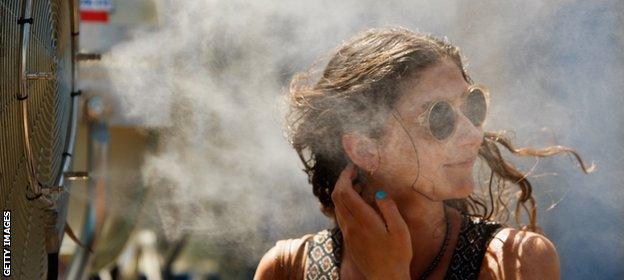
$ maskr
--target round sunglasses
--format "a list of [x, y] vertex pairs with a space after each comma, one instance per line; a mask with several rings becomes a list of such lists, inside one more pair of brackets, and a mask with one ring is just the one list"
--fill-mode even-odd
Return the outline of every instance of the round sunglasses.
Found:
[[[436, 140], [441, 141], [448, 139], [453, 135], [457, 127], [457, 121], [458, 111], [448, 99], [442, 99], [431, 102], [424, 113], [418, 116], [417, 123], [427, 128], [429, 132]], [[489, 92], [485, 86], [481, 85], [471, 85], [468, 90], [463, 96], [460, 110], [471, 122], [476, 127], [481, 126], [485, 120], [489, 101]]]

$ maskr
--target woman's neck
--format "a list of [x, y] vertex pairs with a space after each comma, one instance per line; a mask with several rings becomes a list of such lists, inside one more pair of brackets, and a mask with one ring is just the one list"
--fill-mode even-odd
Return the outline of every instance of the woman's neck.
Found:
[[413, 256], [413, 264], [421, 263], [426, 268], [431, 261], [431, 259], [437, 255], [444, 241], [446, 232], [446, 218], [443, 202], [433, 202], [425, 198], [420, 198], [416, 195], [403, 200], [399, 199], [396, 201], [397, 206], [409, 229], [412, 242]]
[[[411, 267], [412, 275], [420, 276], [429, 266], [435, 257], [439, 254], [447, 235], [447, 230], [449, 235], [454, 237], [458, 231], [457, 225], [459, 220], [459, 213], [453, 209], [446, 207], [442, 201], [432, 201], [417, 194], [406, 198], [396, 200], [397, 206], [409, 229], [412, 242], [412, 258]], [[443, 255], [442, 260], [446, 257], [450, 258], [451, 247], [447, 247]], [[452, 226], [447, 229], [447, 225]]]

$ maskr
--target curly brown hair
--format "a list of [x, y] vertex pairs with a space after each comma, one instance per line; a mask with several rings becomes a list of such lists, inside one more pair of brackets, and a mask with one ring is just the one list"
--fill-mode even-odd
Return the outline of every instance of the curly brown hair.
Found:
[[[400, 81], [416, 78], [425, 69], [447, 58], [455, 63], [468, 83], [473, 84], [463, 65], [460, 50], [446, 39], [440, 39], [428, 34], [415, 33], [403, 28], [380, 28], [365, 31], [343, 44], [330, 59], [318, 80], [314, 81], [312, 71], [296, 74], [291, 82], [289, 96], [290, 109], [287, 120], [287, 130], [290, 141], [302, 161], [314, 194], [320, 200], [322, 213], [334, 218], [334, 209], [331, 194], [341, 171], [345, 168], [349, 160], [342, 147], [341, 138], [345, 132], [357, 131], [376, 140], [383, 135], [384, 121], [400, 97]], [[515, 209], [515, 222], [520, 225], [520, 212], [523, 208], [529, 217], [529, 229], [536, 229], [536, 204], [532, 192], [532, 187], [526, 175], [502, 157], [497, 142], [515, 155], [544, 157], [565, 153], [573, 153], [585, 173], [590, 172], [593, 167], [587, 167], [575, 151], [567, 147], [555, 146], [544, 149], [516, 149], [504, 133], [486, 132], [478, 155], [489, 167], [488, 195], [473, 194], [464, 199], [448, 200], [444, 203], [463, 213], [489, 219], [495, 218], [507, 220], [509, 216], [507, 190], [510, 185], [517, 185], [520, 190]]]

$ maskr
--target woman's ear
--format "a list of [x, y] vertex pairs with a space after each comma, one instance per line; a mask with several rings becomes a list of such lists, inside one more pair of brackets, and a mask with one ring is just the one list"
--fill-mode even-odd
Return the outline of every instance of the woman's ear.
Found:
[[373, 173], [378, 167], [379, 152], [375, 141], [369, 137], [356, 133], [345, 133], [341, 139], [343, 148], [346, 154], [353, 163], [367, 173]]

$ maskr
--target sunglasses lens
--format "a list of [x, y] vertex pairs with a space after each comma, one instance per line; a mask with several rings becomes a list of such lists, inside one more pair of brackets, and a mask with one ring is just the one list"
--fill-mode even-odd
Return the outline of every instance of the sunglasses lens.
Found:
[[437, 139], [440, 140], [446, 139], [448, 137], [452, 134], [455, 127], [455, 113], [452, 106], [447, 102], [442, 101], [436, 103], [431, 109], [429, 116], [429, 122], [431, 134]]
[[487, 106], [485, 95], [481, 89], [475, 88], [469, 93], [463, 112], [468, 119], [472, 122], [474, 126], [480, 126], [484, 121], [486, 116]]

